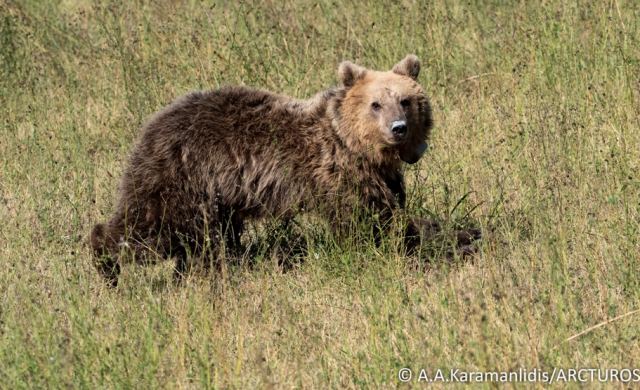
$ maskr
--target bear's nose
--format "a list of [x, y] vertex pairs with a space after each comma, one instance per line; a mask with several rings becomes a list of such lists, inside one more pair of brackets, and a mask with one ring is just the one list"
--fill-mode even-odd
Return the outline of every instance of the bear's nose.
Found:
[[407, 126], [405, 121], [394, 121], [391, 126], [391, 130], [393, 135], [397, 138], [402, 138], [406, 135], [407, 131]]

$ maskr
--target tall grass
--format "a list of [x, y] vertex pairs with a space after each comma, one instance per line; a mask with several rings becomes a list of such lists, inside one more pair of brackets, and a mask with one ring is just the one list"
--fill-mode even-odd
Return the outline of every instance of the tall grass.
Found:
[[[353, 2], [315, 1], [253, 2], [120, 2], [0, 0], [0, 308], [0, 388], [48, 387], [363, 387], [396, 386], [398, 368], [501, 370], [540, 367], [638, 367], [640, 363], [640, 316], [630, 315], [566, 342], [573, 334], [640, 307], [640, 5], [635, 1], [579, 2]], [[304, 98], [335, 83], [336, 64], [345, 58], [376, 69], [388, 69], [407, 53], [416, 53], [424, 63], [420, 80], [432, 98], [436, 123], [431, 153], [408, 172], [411, 212], [456, 221], [470, 214], [486, 231], [482, 249], [473, 261], [451, 263], [440, 257], [419, 268], [392, 249], [370, 247], [354, 249], [320, 244], [310, 246], [307, 260], [287, 272], [266, 258], [258, 267], [236, 267], [213, 277], [193, 277], [182, 287], [172, 285], [170, 266], [125, 267], [119, 289], [107, 289], [93, 268], [85, 239], [92, 225], [112, 211], [119, 176], [138, 129], [146, 117], [186, 91], [245, 83]]]

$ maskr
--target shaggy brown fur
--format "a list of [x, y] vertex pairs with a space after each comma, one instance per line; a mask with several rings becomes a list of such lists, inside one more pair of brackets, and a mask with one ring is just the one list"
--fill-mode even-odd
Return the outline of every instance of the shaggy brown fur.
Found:
[[[213, 91], [191, 93], [177, 100], [148, 121], [131, 156], [120, 186], [120, 198], [115, 213], [109, 222], [94, 226], [91, 238], [99, 269], [115, 286], [120, 269], [119, 256], [123, 250], [133, 251], [139, 261], [144, 261], [144, 252], [151, 248], [163, 256], [176, 256], [176, 276], [185, 271], [188, 253], [200, 253], [208, 244], [215, 249], [223, 239], [231, 250], [239, 248], [244, 220], [270, 217], [286, 220], [301, 212], [312, 212], [329, 220], [338, 230], [347, 229], [354, 212], [370, 217], [375, 213], [381, 226], [390, 220], [395, 211], [404, 207], [405, 195], [401, 162], [416, 163], [423, 154], [432, 124], [431, 109], [427, 98], [416, 80], [420, 67], [416, 56], [409, 55], [389, 72], [371, 71], [345, 61], [339, 66], [340, 87], [321, 92], [309, 100], [299, 100], [265, 91], [243, 87], [228, 87]], [[419, 236], [421, 227], [409, 224], [408, 236]]]

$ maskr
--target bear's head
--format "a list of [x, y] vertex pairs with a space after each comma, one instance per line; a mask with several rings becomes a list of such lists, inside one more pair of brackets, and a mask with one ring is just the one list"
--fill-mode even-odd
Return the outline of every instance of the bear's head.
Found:
[[380, 162], [391, 162], [398, 159], [410, 164], [416, 163], [427, 150], [427, 142], [432, 125], [432, 117], [430, 104], [422, 88], [416, 81], [420, 70], [420, 63], [415, 55], [409, 55], [387, 72], [369, 70], [347, 61], [341, 63], [338, 70], [340, 80], [345, 92], [340, 109], [339, 129], [351, 147], [366, 153], [374, 160]]

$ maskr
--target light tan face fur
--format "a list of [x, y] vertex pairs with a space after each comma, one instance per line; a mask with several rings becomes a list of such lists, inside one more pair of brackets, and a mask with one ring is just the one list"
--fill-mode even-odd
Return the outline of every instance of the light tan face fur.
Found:
[[356, 83], [348, 93], [347, 100], [354, 101], [358, 106], [358, 113], [363, 123], [369, 123], [372, 127], [366, 129], [362, 137], [371, 143], [383, 146], [396, 146], [403, 142], [408, 134], [408, 132], [402, 137], [393, 133], [391, 128], [395, 124], [404, 123], [407, 128], [415, 129], [419, 125], [418, 120], [419, 115], [416, 96], [421, 95], [422, 91], [420, 86], [407, 77], [400, 76], [391, 72], [381, 72], [369, 71], [362, 80]]
[[358, 137], [362, 145], [368, 145], [376, 154], [385, 155], [394, 153], [407, 163], [414, 163], [418, 161], [426, 149], [426, 141], [431, 125], [431, 114], [427, 99], [421, 86], [415, 81], [419, 71], [419, 63], [414, 56], [408, 56], [390, 71], [386, 72], [368, 70], [348, 62], [341, 64], [339, 72], [347, 91], [343, 104], [343, 112], [353, 135]]

